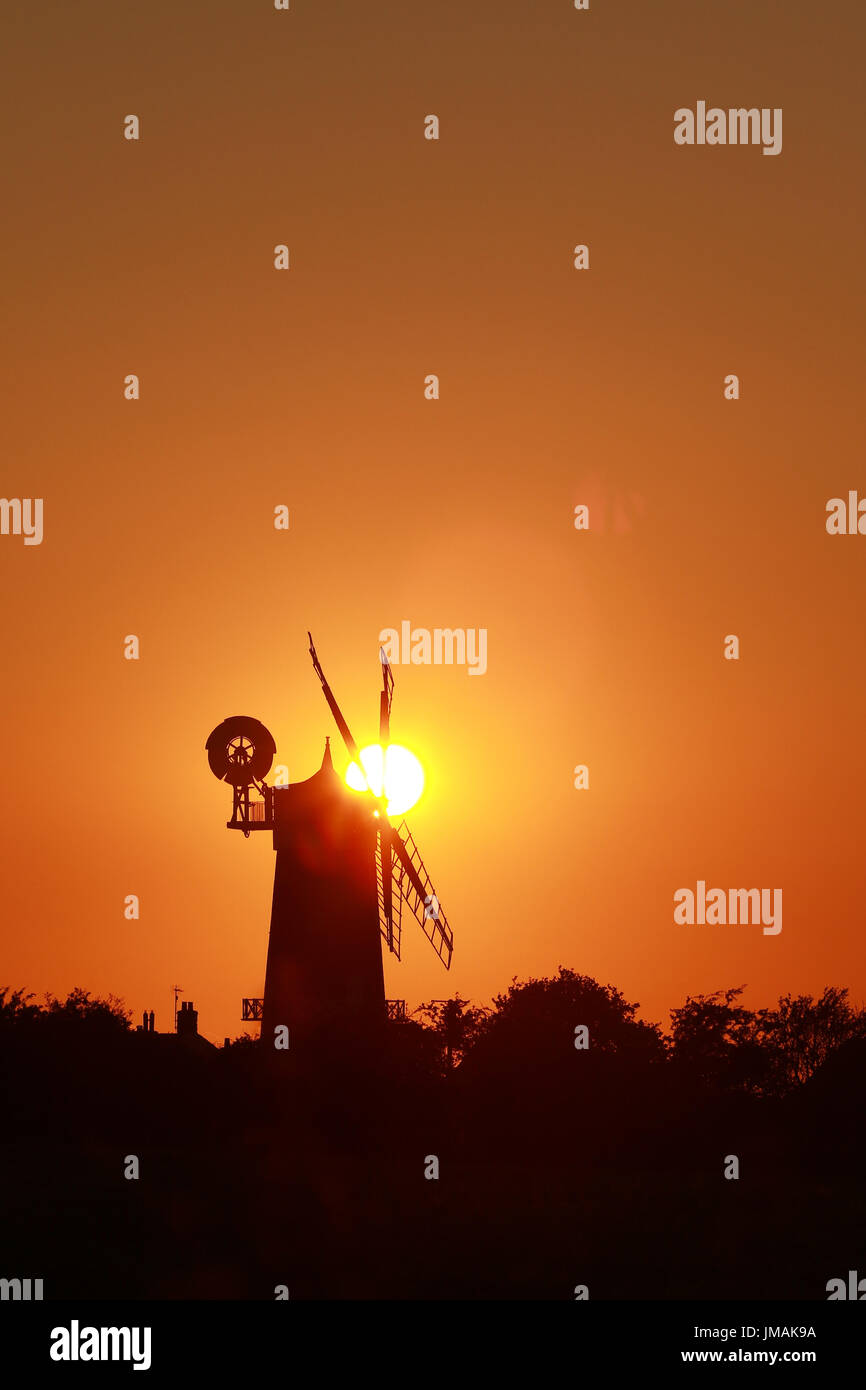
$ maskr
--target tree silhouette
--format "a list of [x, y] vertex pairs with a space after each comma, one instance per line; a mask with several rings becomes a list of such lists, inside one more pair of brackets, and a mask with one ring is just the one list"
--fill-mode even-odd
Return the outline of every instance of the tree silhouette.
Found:
[[125, 1032], [130, 1030], [131, 1011], [125, 1007], [123, 1000], [111, 994], [106, 998], [93, 997], [79, 986], [69, 992], [64, 1001], [47, 994], [45, 1013], [50, 1020], [64, 1024], [73, 1024], [101, 1032]]
[[847, 988], [826, 987], [819, 998], [808, 995], [780, 997], [777, 1008], [750, 1011], [737, 1002], [745, 987], [739, 986], [706, 995], [690, 996], [682, 1007], [671, 1011], [670, 1053], [677, 1066], [699, 1084], [718, 1090], [745, 1090], [760, 1094], [782, 1096], [805, 1083], [845, 1042], [866, 1037], [866, 1012], [849, 1005]]
[[772, 1069], [772, 1057], [765, 1038], [760, 1017], [737, 1002], [745, 987], [741, 985], [706, 995], [688, 996], [682, 1008], [671, 1010], [670, 1054], [678, 1069], [698, 1085], [715, 1090], [747, 1090], [760, 1091], [766, 1088]]
[[89, 992], [79, 987], [73, 988], [63, 1001], [46, 992], [44, 1005], [29, 1003], [35, 996], [20, 989], [12, 990], [5, 986], [0, 988], [0, 1028], [17, 1029], [35, 1027], [55, 1033], [72, 1029], [76, 1036], [101, 1035], [107, 1036], [130, 1031], [131, 1012], [125, 1006], [123, 1000], [111, 994], [106, 998], [92, 997]]
[[0, 990], [0, 1031], [23, 1028], [32, 1025], [41, 1013], [40, 1006], [28, 1002], [35, 997], [32, 993], [25, 994], [23, 989], [10, 990], [9, 986], [2, 986]]
[[505, 993], [495, 996], [493, 1009], [478, 1037], [495, 1044], [509, 1041], [509, 1047], [545, 1051], [552, 1046], [558, 1054], [566, 1041], [572, 1047], [576, 1027], [583, 1025], [589, 1032], [589, 1049], [595, 1054], [615, 1054], [659, 1060], [665, 1055], [659, 1027], [636, 1019], [639, 1003], [629, 1003], [617, 989], [561, 966], [556, 976], [517, 982], [516, 977]]
[[432, 1000], [420, 1005], [413, 1012], [413, 1016], [418, 1015], [427, 1020], [425, 1027], [438, 1038], [441, 1049], [441, 1063], [446, 1073], [458, 1065], [467, 1051], [474, 1045], [486, 1027], [489, 1011], [462, 999], [459, 994], [449, 1000]]
[[811, 1078], [842, 1045], [853, 1040], [866, 1038], [866, 1010], [854, 1008], [848, 1001], [848, 989], [828, 986], [817, 999], [810, 995], [782, 995], [775, 1010], [760, 1010], [758, 1017], [762, 1040], [770, 1055], [772, 1071], [777, 1091], [783, 1093], [802, 1085]]

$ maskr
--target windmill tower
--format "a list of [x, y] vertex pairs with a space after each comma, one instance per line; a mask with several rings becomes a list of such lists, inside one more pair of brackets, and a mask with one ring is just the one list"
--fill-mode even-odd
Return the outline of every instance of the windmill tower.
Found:
[[288, 1027], [291, 1047], [375, 1036], [386, 1017], [381, 941], [400, 958], [402, 906], [405, 902], [447, 969], [454, 939], [415, 843], [404, 821], [394, 824], [388, 815], [388, 770], [393, 673], [381, 650], [383, 678], [379, 716], [380, 745], [361, 754], [326, 680], [310, 636], [310, 654], [326, 700], [357, 772], [353, 791], [334, 769], [328, 739], [320, 769], [307, 780], [279, 788], [264, 782], [277, 749], [264, 724], [243, 715], [227, 718], [210, 734], [205, 747], [213, 774], [233, 787], [232, 816], [226, 827], [244, 832], [272, 830], [276, 863], [260, 1037], [270, 1046], [280, 1025]]

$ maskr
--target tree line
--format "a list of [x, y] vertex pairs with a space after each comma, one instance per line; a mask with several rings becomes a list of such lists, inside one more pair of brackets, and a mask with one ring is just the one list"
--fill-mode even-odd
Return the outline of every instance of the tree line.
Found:
[[[639, 1004], [627, 1001], [619, 990], [562, 966], [555, 976], [515, 980], [486, 1007], [459, 997], [422, 1002], [406, 1020], [389, 1024], [389, 1045], [433, 1078], [481, 1063], [485, 1069], [525, 1068], [529, 1060], [541, 1065], [570, 1048], [640, 1066], [664, 1067], [690, 1084], [713, 1091], [743, 1092], [762, 1097], [784, 1097], [802, 1087], [845, 1044], [866, 1038], [866, 1009], [852, 1004], [847, 987], [825, 986], [820, 994], [782, 995], [773, 1008], [748, 1009], [742, 1002], [743, 985], [687, 997], [682, 1006], [671, 1010], [669, 1029], [637, 1018]], [[118, 996], [96, 997], [78, 986], [62, 1000], [48, 994], [40, 1004], [23, 988], [0, 987], [0, 1044], [14, 1037], [19, 1046], [29, 1041], [38, 1047], [103, 1045], [134, 1031], [130, 1012]], [[229, 1044], [230, 1049], [248, 1050], [256, 1041], [244, 1033]]]

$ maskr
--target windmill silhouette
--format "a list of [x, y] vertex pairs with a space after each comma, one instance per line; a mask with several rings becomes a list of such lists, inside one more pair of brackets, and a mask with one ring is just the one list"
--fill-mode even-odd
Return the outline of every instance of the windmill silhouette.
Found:
[[212, 773], [233, 787], [232, 816], [226, 827], [249, 833], [272, 829], [277, 859], [261, 1020], [263, 1041], [272, 1044], [280, 1024], [288, 1028], [292, 1047], [375, 1034], [386, 1017], [381, 941], [400, 959], [402, 907], [406, 904], [447, 969], [450, 965], [454, 938], [415, 842], [404, 820], [394, 824], [388, 814], [387, 776], [394, 677], [384, 652], [380, 649], [383, 678], [379, 716], [381, 783], [364, 770], [361, 753], [327, 682], [309, 633], [312, 663], [350, 758], [356, 765], [362, 791], [351, 790], [334, 769], [328, 738], [320, 770], [305, 781], [270, 787], [265, 780], [277, 748], [262, 722], [246, 716], [231, 716], [214, 729], [205, 744]]

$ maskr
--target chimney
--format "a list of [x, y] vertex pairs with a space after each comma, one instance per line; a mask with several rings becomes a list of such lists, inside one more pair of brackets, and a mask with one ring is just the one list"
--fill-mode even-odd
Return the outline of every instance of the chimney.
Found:
[[197, 1034], [198, 1013], [194, 1008], [192, 1001], [182, 1001], [177, 1016], [177, 1034], [185, 1036], [193, 1036]]

